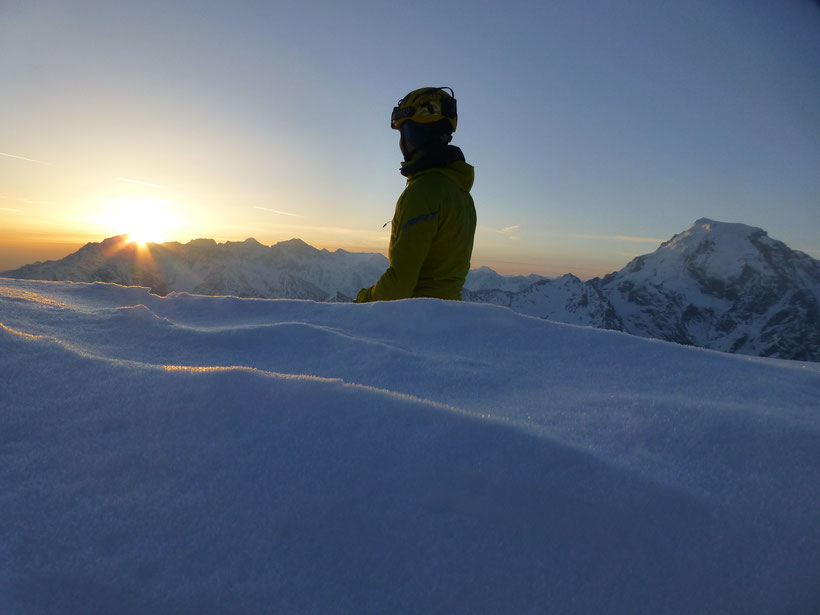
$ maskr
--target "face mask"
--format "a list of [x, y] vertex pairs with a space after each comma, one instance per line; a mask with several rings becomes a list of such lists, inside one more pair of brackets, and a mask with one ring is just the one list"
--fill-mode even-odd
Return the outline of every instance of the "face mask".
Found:
[[411, 121], [406, 121], [401, 125], [400, 132], [401, 135], [399, 145], [405, 160], [408, 160], [419, 150], [436, 143], [447, 144], [450, 140], [450, 135], [446, 133], [442, 133], [440, 127], [432, 124], [424, 124]]

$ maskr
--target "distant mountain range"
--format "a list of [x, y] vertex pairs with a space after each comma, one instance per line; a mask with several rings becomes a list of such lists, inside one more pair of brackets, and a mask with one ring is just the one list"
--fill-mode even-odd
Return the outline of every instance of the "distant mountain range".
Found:
[[[580, 325], [617, 330], [637, 335], [729, 352], [797, 360], [820, 361], [820, 261], [768, 237], [764, 230], [742, 224], [717, 222], [704, 218], [663, 244], [654, 252], [634, 259], [620, 271], [585, 282], [570, 274], [552, 280], [539, 276], [503, 276], [484, 266], [470, 272], [463, 293], [464, 300], [504, 305], [523, 314]], [[360, 288], [373, 284], [388, 266], [383, 254], [319, 250], [296, 238], [267, 247], [253, 239], [219, 244], [207, 238], [183, 244], [172, 242], [141, 247], [120, 236], [89, 244], [63, 259], [28, 265], [0, 276], [40, 280], [97, 281], [146, 286], [159, 295], [173, 292], [248, 297], [309, 299], [319, 301], [351, 301]]]
[[196, 239], [185, 244], [171, 242], [141, 246], [129, 241], [127, 234], [109, 238], [99, 243], [88, 243], [76, 252], [58, 260], [31, 264], [0, 275], [15, 278], [88, 282], [97, 281], [149, 287], [156, 294], [163, 295], [173, 292], [187, 292], [195, 294], [266, 298], [294, 298], [321, 301], [352, 301], [359, 289], [374, 283], [387, 267], [387, 258], [380, 254], [319, 250], [298, 239], [281, 242], [271, 246], [265, 246], [254, 239], [218, 244], [213, 239]]

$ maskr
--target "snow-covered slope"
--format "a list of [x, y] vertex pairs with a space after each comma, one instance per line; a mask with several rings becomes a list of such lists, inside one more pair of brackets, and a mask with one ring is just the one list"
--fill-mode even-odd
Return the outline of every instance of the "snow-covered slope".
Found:
[[520, 291], [540, 281], [548, 279], [537, 274], [510, 276], [504, 276], [485, 266], [481, 266], [470, 271], [465, 281], [464, 288], [470, 291], [482, 291], [499, 290], [509, 292], [515, 292]]
[[761, 229], [748, 226], [700, 219], [689, 230], [674, 237], [652, 254], [636, 258], [622, 270], [593, 284], [607, 297], [624, 324], [623, 330], [631, 333], [731, 352], [805, 360], [820, 361], [820, 262], [803, 253], [794, 251], [781, 242], [772, 239]]
[[731, 355], [522, 316], [498, 306], [416, 299], [365, 305], [151, 294], [145, 288], [0, 279], [0, 613], [367, 613], [807, 614], [820, 612], [820, 415], [820, 366]]
[[468, 301], [493, 304], [508, 307], [520, 313], [561, 322], [619, 330], [623, 328], [621, 321], [607, 300], [596, 287], [587, 284], [570, 273], [555, 279], [541, 279], [517, 291], [512, 291], [500, 289], [466, 290], [462, 292], [463, 298]]

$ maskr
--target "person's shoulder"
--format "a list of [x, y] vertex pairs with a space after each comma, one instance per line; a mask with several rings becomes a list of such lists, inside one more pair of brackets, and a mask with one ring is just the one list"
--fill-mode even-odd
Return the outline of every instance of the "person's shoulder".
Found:
[[435, 167], [425, 170], [414, 177], [412, 181], [408, 183], [407, 190], [417, 193], [434, 192], [452, 189], [453, 180], [447, 172], [446, 167]]
[[443, 184], [447, 182], [447, 178], [437, 169], [428, 169], [416, 175], [409, 181], [405, 190], [405, 195], [421, 195], [440, 190]]

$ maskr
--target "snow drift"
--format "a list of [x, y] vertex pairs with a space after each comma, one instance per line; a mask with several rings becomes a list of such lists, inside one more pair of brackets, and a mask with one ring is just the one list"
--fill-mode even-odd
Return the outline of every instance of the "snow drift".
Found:
[[531, 318], [497, 306], [427, 300], [361, 305], [148, 293], [146, 288], [0, 279], [0, 511], [0, 613], [603, 613], [814, 613], [820, 609], [820, 416], [820, 365], [725, 354]]

